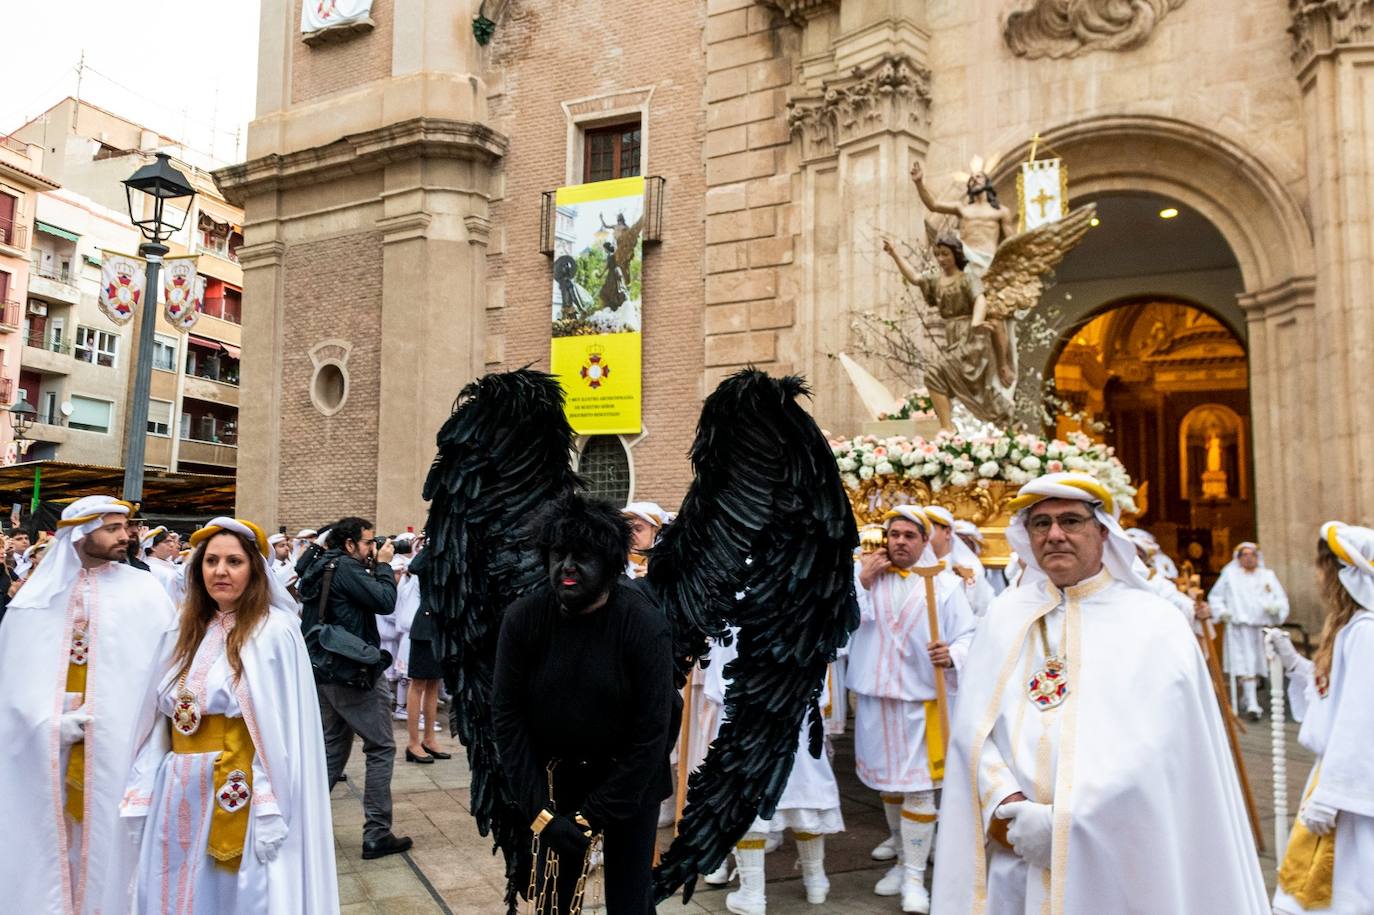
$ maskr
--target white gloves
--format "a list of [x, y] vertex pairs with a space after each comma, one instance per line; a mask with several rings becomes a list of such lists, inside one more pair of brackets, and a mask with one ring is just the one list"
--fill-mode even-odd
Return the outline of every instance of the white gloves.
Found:
[[1338, 810], [1322, 803], [1310, 800], [1299, 809], [1298, 818], [1310, 833], [1317, 836], [1328, 836], [1334, 829]]
[[1298, 667], [1302, 659], [1295, 649], [1287, 632], [1277, 628], [1264, 629], [1264, 636], [1283, 664], [1285, 671], [1291, 672]]
[[253, 825], [254, 852], [259, 862], [263, 864], [269, 863], [275, 859], [280, 848], [287, 838], [288, 828], [281, 814], [266, 814], [255, 818]]
[[1053, 806], [1026, 801], [1013, 801], [999, 806], [993, 814], [998, 818], [1011, 820], [1007, 833], [1008, 840], [1016, 853], [1032, 866], [1044, 869], [1050, 869], [1053, 834]]
[[146, 814], [136, 816], [126, 816], [122, 818], [126, 831], [129, 840], [135, 849], [140, 849], [147, 818]]
[[78, 710], [61, 714], [59, 722], [61, 746], [66, 747], [76, 743], [84, 741], [84, 734], [85, 728], [92, 720], [92, 716], [78, 709]]

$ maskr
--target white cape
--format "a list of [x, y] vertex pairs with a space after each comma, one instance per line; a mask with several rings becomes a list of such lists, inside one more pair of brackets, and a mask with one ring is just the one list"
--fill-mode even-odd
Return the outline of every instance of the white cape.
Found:
[[[1195, 640], [1175, 609], [1154, 595], [1114, 580], [1107, 573], [1067, 590], [1065, 625], [1070, 693], [1058, 711], [1057, 766], [1043, 776], [1054, 807], [1054, 851], [1045, 909], [1053, 915], [1159, 915], [1269, 915], [1266, 893], [1229, 748], [1207, 670]], [[932, 910], [940, 915], [1023, 915], [1022, 905], [1006, 903], [1024, 890], [989, 877], [986, 832], [992, 806], [1018, 787], [1036, 799], [1036, 759], [1004, 758], [1005, 784], [980, 784], [979, 764], [1004, 753], [990, 736], [998, 722], [1041, 713], [1029, 705], [1021, 675], [1041, 654], [1033, 623], [1059, 606], [1061, 595], [1045, 578], [1004, 591], [983, 620], [960, 675], [961, 691], [954, 710], [937, 841]], [[1041, 879], [1032, 879], [1026, 902], [1043, 893]]]
[[[257, 754], [270, 779], [272, 792], [289, 832], [275, 859], [265, 866], [268, 897], [262, 910], [272, 915], [329, 915], [338, 911], [337, 878], [323, 739], [315, 681], [296, 616], [275, 606], [242, 651], [244, 676], [236, 691]], [[145, 747], [130, 778], [130, 795], [151, 795], [158, 768], [168, 747], [166, 719], [161, 721], [161, 734]], [[260, 867], [252, 847], [245, 849], [245, 866]], [[144, 836], [145, 845], [156, 840], [149, 829]], [[139, 810], [125, 809], [124, 816], [141, 815]]]
[[[90, 633], [92, 648], [87, 674], [86, 707], [94, 718], [86, 729], [85, 808], [82, 827], [85, 841], [84, 874], [70, 872], [64, 803], [66, 751], [59, 751], [59, 721], [65, 690], [71, 632], [67, 614], [70, 591], [54, 595], [46, 607], [11, 607], [0, 630], [0, 809], [12, 828], [0, 831], [0, 887], [4, 911], [29, 915], [67, 915], [72, 912], [120, 915], [128, 910], [138, 852], [119, 818], [119, 806], [136, 752], [154, 727], [156, 687], [170, 659], [176, 632], [172, 605], [155, 577], [129, 566], [110, 563], [91, 572], [93, 617]], [[68, 885], [74, 887], [82, 905], [74, 909], [65, 897]]]

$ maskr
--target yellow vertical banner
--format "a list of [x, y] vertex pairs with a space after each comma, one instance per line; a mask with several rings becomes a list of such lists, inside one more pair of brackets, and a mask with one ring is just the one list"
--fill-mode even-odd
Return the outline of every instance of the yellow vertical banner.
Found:
[[556, 191], [553, 271], [551, 369], [566, 391], [568, 420], [578, 434], [638, 434], [641, 430], [642, 386], [642, 242], [644, 178], [634, 177], [563, 187]]

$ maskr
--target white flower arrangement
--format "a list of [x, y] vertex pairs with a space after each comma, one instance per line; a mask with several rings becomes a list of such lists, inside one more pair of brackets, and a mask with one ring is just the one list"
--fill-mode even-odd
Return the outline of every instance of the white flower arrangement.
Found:
[[857, 490], [863, 481], [890, 476], [900, 479], [922, 479], [934, 490], [972, 485], [985, 486], [999, 480], [1017, 486], [1044, 474], [1073, 470], [1090, 474], [1112, 492], [1123, 513], [1134, 513], [1136, 489], [1113, 449], [1078, 432], [1066, 440], [1051, 440], [1025, 433], [967, 438], [954, 433], [942, 432], [932, 439], [900, 436], [885, 439], [870, 435], [832, 441], [832, 450], [846, 487]]

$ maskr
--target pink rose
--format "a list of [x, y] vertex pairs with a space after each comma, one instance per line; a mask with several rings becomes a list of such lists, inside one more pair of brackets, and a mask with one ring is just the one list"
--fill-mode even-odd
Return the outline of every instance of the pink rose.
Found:
[[1038, 456], [1042, 456], [1046, 453], [1047, 447], [1043, 441], [1035, 441], [1031, 446], [1032, 453]]
[[1062, 472], [1064, 469], [1064, 464], [1058, 460], [1051, 460], [1046, 463], [1047, 472], [1052, 473]]

